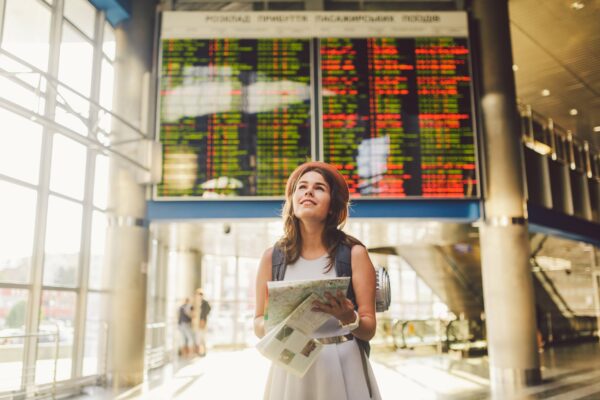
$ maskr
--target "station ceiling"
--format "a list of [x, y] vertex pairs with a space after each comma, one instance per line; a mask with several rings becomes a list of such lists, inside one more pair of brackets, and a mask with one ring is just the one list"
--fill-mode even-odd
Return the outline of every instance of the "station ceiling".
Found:
[[596, 149], [600, 149], [600, 132], [594, 133], [592, 129], [600, 125], [600, 1], [596, 0], [512, 0], [509, 1], [515, 75], [518, 97], [523, 103], [530, 104], [534, 110], [555, 120], [559, 125], [594, 144]]

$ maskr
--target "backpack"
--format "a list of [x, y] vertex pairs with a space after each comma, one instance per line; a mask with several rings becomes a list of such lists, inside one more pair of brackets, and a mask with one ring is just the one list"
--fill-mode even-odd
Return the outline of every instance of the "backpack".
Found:
[[190, 308], [189, 304], [185, 304], [180, 306], [179, 311], [178, 320], [178, 324], [189, 323], [192, 321], [189, 315], [188, 315]]
[[[351, 252], [351, 248], [347, 245], [342, 243], [337, 247], [334, 265], [337, 277], [350, 277], [350, 282], [346, 296], [349, 299], [355, 304], [355, 310], [358, 309], [352, 283]], [[280, 281], [284, 279], [287, 265], [284, 252], [279, 246], [275, 245], [273, 249], [272, 260], [272, 281]], [[370, 346], [369, 342], [355, 337], [355, 339], [361, 348], [365, 352], [368, 357], [370, 353]]]

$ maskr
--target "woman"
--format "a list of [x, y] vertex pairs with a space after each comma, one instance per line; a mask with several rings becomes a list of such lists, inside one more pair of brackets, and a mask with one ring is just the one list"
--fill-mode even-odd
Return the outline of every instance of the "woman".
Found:
[[[338, 246], [345, 245], [351, 247], [352, 284], [358, 309], [357, 313], [351, 300], [343, 293], [326, 293], [326, 301], [313, 303], [313, 310], [326, 313], [331, 316], [327, 322], [313, 334], [324, 346], [316, 361], [301, 379], [272, 364], [265, 393], [265, 400], [361, 400], [381, 398], [370, 365], [356, 338], [367, 341], [373, 337], [376, 329], [375, 306], [375, 272], [365, 247], [358, 241], [340, 230], [347, 218], [349, 197], [348, 187], [343, 177], [334, 167], [322, 162], [309, 162], [299, 166], [289, 177], [286, 188], [286, 201], [283, 209], [284, 235], [276, 245], [284, 252], [287, 263], [284, 280], [323, 279], [335, 277], [334, 258]], [[263, 337], [265, 333], [263, 316], [264, 312], [267, 282], [272, 280], [272, 247], [262, 255], [257, 276], [256, 305], [254, 325], [256, 336]]]

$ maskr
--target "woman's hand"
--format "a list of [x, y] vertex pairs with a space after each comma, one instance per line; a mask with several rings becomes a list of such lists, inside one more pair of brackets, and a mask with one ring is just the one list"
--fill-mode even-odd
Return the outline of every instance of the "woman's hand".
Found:
[[337, 296], [333, 296], [329, 291], [324, 293], [325, 301], [323, 302], [318, 300], [313, 302], [312, 310], [327, 313], [338, 319], [343, 324], [349, 324], [355, 321], [356, 316], [354, 310], [354, 305], [351, 300], [348, 299], [342, 291], [338, 291]]

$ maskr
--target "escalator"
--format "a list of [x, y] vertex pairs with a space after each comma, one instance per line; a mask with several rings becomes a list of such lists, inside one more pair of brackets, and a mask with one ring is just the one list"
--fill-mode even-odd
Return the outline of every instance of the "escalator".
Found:
[[[595, 315], [589, 247], [578, 242], [532, 233], [530, 240], [532, 250], [530, 260], [533, 276], [538, 326], [546, 343], [556, 343], [594, 338], [597, 324]], [[455, 241], [406, 245], [382, 248], [370, 248], [371, 252], [400, 256], [405, 260], [457, 318], [472, 321], [479, 321], [484, 310], [479, 239], [473, 233], [473, 229], [466, 228], [470, 234], [460, 234], [455, 236]]]
[[533, 281], [536, 300], [537, 323], [545, 342], [556, 343], [576, 341], [595, 340], [595, 332], [597, 328], [597, 322], [592, 284], [591, 257], [589, 253], [589, 247], [580, 243], [540, 234], [533, 234], [530, 238], [532, 253], [530, 260], [534, 277]]

